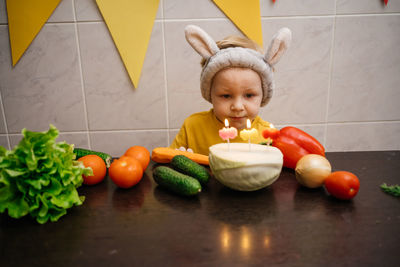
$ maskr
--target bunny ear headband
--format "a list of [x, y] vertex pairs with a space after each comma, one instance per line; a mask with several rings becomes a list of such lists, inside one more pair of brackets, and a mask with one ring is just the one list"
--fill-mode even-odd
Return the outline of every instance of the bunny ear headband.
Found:
[[276, 64], [287, 49], [291, 40], [291, 31], [287, 28], [280, 29], [273, 37], [270, 45], [265, 55], [263, 55], [252, 49], [240, 47], [231, 47], [220, 50], [215, 41], [203, 30], [197, 26], [193, 25], [188, 25], [185, 29], [185, 35], [188, 42], [206, 61], [201, 74], [201, 89], [202, 95], [207, 101], [211, 102], [211, 85], [213, 77], [221, 70], [230, 67], [250, 68], [259, 74], [262, 80], [263, 98], [260, 106], [265, 106], [271, 98], [274, 87], [272, 67]]

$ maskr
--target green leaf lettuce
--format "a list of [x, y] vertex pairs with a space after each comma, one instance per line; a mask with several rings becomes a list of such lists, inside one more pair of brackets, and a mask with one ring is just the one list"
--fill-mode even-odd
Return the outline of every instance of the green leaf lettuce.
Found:
[[55, 142], [59, 132], [55, 126], [50, 125], [50, 129], [46, 132], [34, 132], [22, 129], [23, 138], [20, 142], [13, 150], [9, 151], [0, 146], [0, 214], [8, 210], [8, 216], [15, 218], [19, 218], [29, 214], [33, 217], [40, 223], [45, 223], [49, 220], [53, 222], [58, 220], [62, 216], [66, 214], [66, 210], [75, 205], [80, 205], [84, 202], [84, 197], [79, 195], [76, 189], [82, 184], [83, 180], [82, 175], [91, 175], [93, 171], [89, 168], [85, 168], [81, 162], [75, 160], [75, 155], [73, 152], [73, 146], [64, 142]]

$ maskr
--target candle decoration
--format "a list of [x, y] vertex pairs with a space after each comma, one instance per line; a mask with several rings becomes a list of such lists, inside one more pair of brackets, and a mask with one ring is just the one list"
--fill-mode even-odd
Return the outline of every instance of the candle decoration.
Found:
[[229, 127], [229, 123], [227, 119], [225, 119], [225, 127], [219, 130], [219, 135], [222, 139], [227, 141], [228, 145], [228, 150], [230, 150], [229, 139], [234, 139], [237, 135], [237, 129], [233, 127]]
[[251, 124], [250, 119], [247, 119], [247, 129], [243, 129], [240, 133], [240, 136], [243, 140], [248, 141], [249, 145], [249, 151], [251, 148], [250, 144], [251, 142], [251, 138], [256, 138], [258, 136], [258, 132], [257, 129], [253, 128], [251, 128]]
[[280, 130], [276, 129], [272, 123], [269, 123], [269, 127], [264, 130], [263, 132], [263, 136], [267, 136], [264, 138], [266, 139], [265, 142], [267, 145], [271, 145], [274, 139], [276, 139], [279, 135]]

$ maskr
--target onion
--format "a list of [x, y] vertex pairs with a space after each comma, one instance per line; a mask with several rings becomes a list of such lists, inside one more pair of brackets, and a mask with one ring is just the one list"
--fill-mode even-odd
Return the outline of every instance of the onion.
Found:
[[332, 169], [330, 164], [328, 160], [324, 157], [320, 155], [314, 154], [309, 154], [304, 156], [297, 162], [295, 170], [296, 178], [299, 183], [307, 187], [311, 188], [315, 188], [319, 187], [323, 185], [325, 180], [330, 173]]

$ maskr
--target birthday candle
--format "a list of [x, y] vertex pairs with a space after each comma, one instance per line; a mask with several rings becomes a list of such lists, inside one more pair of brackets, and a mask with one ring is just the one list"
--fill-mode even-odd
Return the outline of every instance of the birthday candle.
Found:
[[243, 129], [240, 133], [240, 137], [244, 140], [247, 141], [247, 139], [250, 143], [250, 140], [256, 138], [258, 136], [258, 132], [257, 129], [253, 128], [251, 128], [251, 123], [249, 119], [247, 119], [247, 129]]
[[240, 137], [244, 140], [248, 140], [249, 148], [249, 152], [251, 149], [251, 138], [256, 138], [258, 136], [258, 132], [257, 129], [253, 128], [251, 128], [251, 124], [250, 119], [247, 119], [247, 129], [243, 129], [240, 133]]
[[227, 119], [225, 119], [225, 127], [219, 130], [219, 135], [222, 139], [227, 141], [228, 145], [228, 150], [230, 150], [230, 146], [229, 139], [234, 139], [237, 135], [237, 129], [233, 127], [229, 127], [229, 123]]
[[229, 123], [227, 119], [225, 119], [225, 127], [219, 130], [219, 135], [222, 139], [228, 141], [229, 143], [229, 139], [234, 139], [237, 135], [237, 129], [233, 127], [229, 127]]
[[265, 143], [269, 145], [272, 144], [273, 140], [277, 138], [279, 136], [280, 132], [279, 130], [274, 127], [272, 123], [269, 123], [269, 127], [263, 130], [262, 135], [265, 139]]

